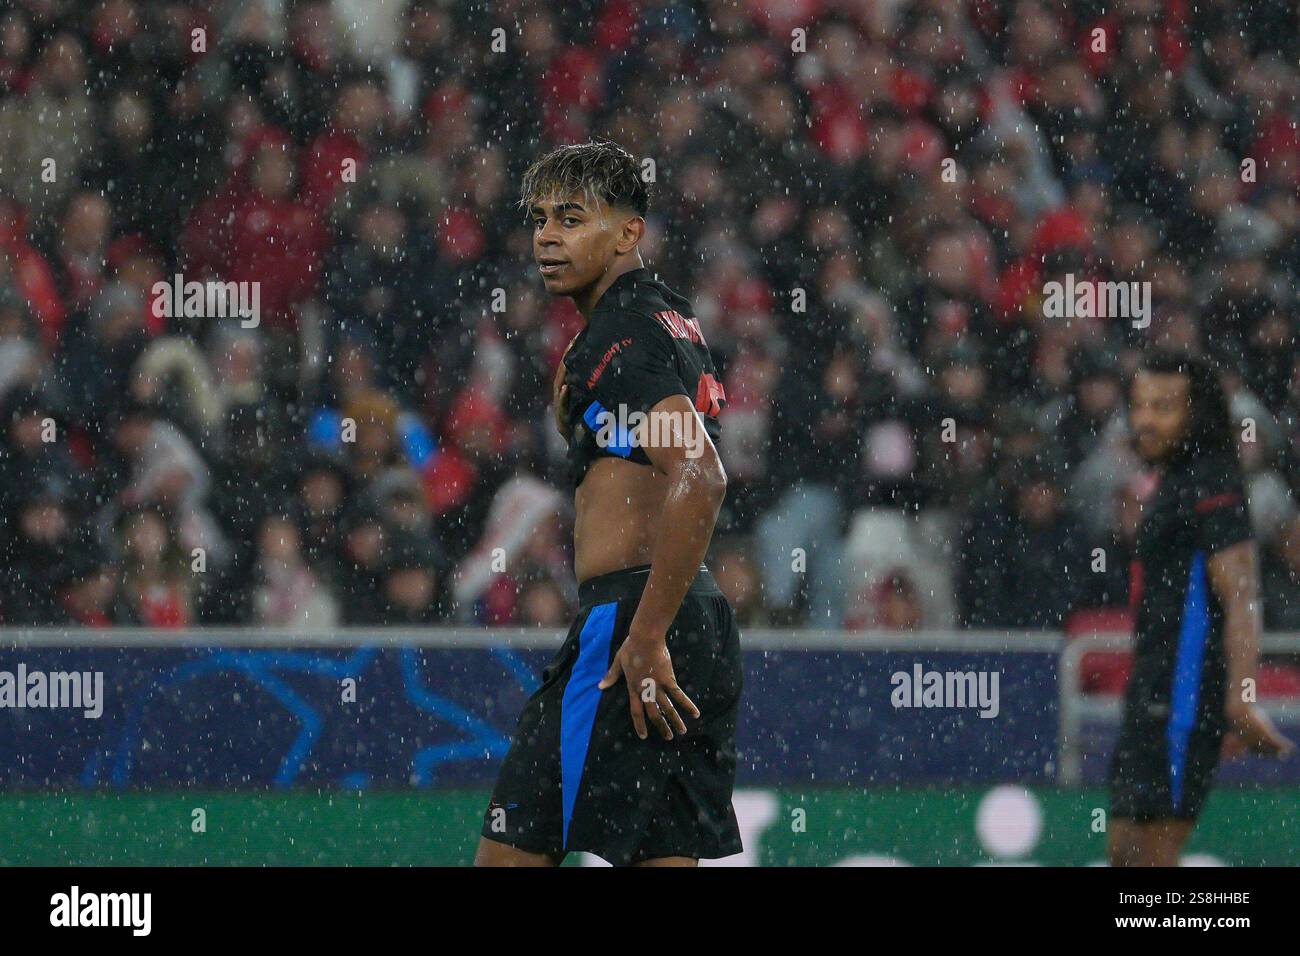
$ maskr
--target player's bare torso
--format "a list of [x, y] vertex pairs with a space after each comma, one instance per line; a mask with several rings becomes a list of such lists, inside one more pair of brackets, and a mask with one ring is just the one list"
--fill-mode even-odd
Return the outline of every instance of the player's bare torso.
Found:
[[575, 575], [579, 582], [598, 575], [634, 566], [650, 564], [669, 484], [669, 477], [653, 467], [612, 458], [602, 458], [593, 462], [575, 494], [575, 523], [574, 527]]
[[629, 412], [649, 417], [658, 403], [676, 394], [695, 404], [695, 419], [686, 431], [716, 443], [719, 436], [718, 415], [726, 399], [690, 303], [639, 267], [621, 274], [600, 298], [609, 308], [596, 308], [586, 326], [569, 343], [552, 383], [552, 406], [560, 433], [569, 444], [570, 479], [575, 485], [575, 576], [579, 582], [603, 574], [652, 563], [662, 524], [663, 511], [677, 481], [652, 463], [639, 429], [648, 423], [630, 424], [637, 432], [615, 442], [597, 434], [600, 415]]
[[[652, 467], [616, 458], [599, 458], [591, 463], [575, 492], [574, 546], [576, 579], [579, 583], [597, 575], [651, 563], [658, 522], [667, 494], [668, 477]], [[560, 390], [567, 369], [563, 359], [556, 372], [552, 392], [552, 405], [563, 402]]]

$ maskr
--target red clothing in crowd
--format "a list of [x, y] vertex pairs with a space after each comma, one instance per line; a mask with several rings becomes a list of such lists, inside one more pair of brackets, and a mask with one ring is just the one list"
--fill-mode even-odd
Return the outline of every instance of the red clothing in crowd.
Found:
[[327, 234], [319, 217], [303, 204], [295, 200], [273, 200], [254, 192], [237, 203], [232, 214], [231, 236], [222, 277], [227, 281], [257, 281], [261, 283], [260, 294], [261, 321], [269, 327], [296, 328], [297, 318], [294, 308], [316, 292], [321, 278], [322, 262], [327, 245]]
[[1019, 317], [1021, 307], [1032, 297], [1041, 293], [1043, 263], [1046, 256], [1070, 247], [1086, 252], [1093, 247], [1094, 239], [1086, 219], [1073, 208], [1065, 206], [1046, 214], [1038, 224], [1028, 250], [1021, 258], [1007, 266], [1000, 275], [994, 300], [996, 314], [1001, 321], [1014, 321]]
[[315, 138], [308, 147], [301, 162], [301, 187], [300, 198], [303, 203], [318, 214], [324, 214], [335, 197], [345, 185], [343, 174], [345, 160], [355, 161], [354, 173], [359, 177], [369, 163], [368, 151], [356, 137], [347, 133], [331, 130]]
[[66, 307], [60, 295], [53, 270], [43, 255], [27, 238], [26, 213], [15, 203], [10, 202], [0, 206], [0, 249], [4, 249], [13, 259], [15, 288], [27, 303], [40, 327], [42, 343], [48, 351], [53, 352], [58, 345], [66, 318]]
[[265, 196], [248, 184], [249, 167], [262, 147], [285, 147], [288, 139], [277, 130], [258, 130], [246, 140], [224, 192], [198, 206], [187, 224], [182, 243], [191, 279], [219, 278], [224, 281], [259, 282], [261, 323], [274, 328], [295, 328], [297, 323], [295, 307], [315, 294], [319, 285], [329, 237], [322, 218], [300, 199], [276, 199]]
[[185, 628], [191, 623], [186, 601], [179, 589], [171, 585], [156, 583], [146, 586], [139, 595], [136, 609], [142, 626], [160, 628]]

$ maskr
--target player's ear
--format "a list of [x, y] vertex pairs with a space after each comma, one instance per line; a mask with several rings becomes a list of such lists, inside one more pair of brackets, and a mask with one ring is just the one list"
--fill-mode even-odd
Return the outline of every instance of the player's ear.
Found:
[[620, 254], [626, 254], [636, 247], [644, 234], [646, 226], [645, 219], [639, 215], [634, 214], [628, 218], [624, 220], [617, 243], [617, 249]]

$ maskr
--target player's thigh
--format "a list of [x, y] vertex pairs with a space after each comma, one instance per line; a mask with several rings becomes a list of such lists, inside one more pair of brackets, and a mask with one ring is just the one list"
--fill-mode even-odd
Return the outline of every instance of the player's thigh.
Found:
[[474, 860], [474, 867], [551, 867], [558, 866], [562, 859], [550, 855], [525, 851], [481, 836]]

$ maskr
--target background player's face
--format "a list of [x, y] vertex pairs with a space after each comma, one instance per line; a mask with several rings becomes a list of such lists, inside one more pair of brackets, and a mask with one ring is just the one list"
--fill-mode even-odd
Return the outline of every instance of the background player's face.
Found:
[[530, 215], [533, 225], [533, 253], [548, 292], [554, 295], [570, 295], [597, 282], [612, 264], [616, 255], [616, 247], [624, 220], [600, 199], [593, 201], [577, 192], [559, 201], [539, 201], [531, 206]]
[[1142, 458], [1150, 462], [1161, 462], [1172, 453], [1186, 433], [1191, 416], [1190, 382], [1187, 376], [1175, 373], [1163, 374], [1141, 370], [1134, 377], [1130, 396], [1129, 419], [1136, 449]]

